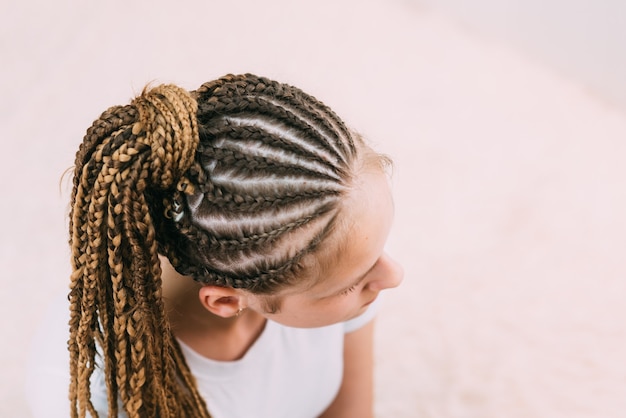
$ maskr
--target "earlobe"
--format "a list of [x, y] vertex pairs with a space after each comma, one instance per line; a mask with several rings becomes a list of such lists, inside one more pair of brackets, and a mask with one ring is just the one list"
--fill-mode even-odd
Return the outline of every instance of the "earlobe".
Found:
[[243, 296], [235, 289], [226, 287], [212, 286], [203, 286], [199, 291], [199, 298], [202, 305], [210, 312], [216, 315], [226, 318], [236, 317], [245, 306], [243, 306]]

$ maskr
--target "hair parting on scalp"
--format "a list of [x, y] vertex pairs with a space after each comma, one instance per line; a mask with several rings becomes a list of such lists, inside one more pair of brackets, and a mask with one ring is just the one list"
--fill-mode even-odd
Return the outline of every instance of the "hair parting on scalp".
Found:
[[76, 156], [70, 220], [70, 236], [72, 269], [70, 292], [70, 396], [72, 417], [97, 416], [90, 394], [90, 378], [96, 367], [102, 367], [107, 388], [109, 416], [118, 416], [118, 402], [129, 417], [211, 417], [169, 326], [162, 299], [159, 254], [164, 254], [178, 271], [206, 284], [233, 287], [267, 295], [293, 282], [302, 269], [302, 259], [315, 251], [332, 230], [341, 208], [341, 199], [351, 185], [357, 154], [364, 145], [328, 107], [296, 88], [249, 74], [239, 76], [229, 75], [201, 86], [195, 93], [170, 85], [159, 86], [145, 91], [128, 105], [109, 108], [90, 127]]

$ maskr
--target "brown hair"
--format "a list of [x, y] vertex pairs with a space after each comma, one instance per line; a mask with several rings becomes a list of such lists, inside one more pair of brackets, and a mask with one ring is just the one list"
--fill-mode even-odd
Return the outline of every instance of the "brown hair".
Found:
[[334, 228], [344, 194], [349, 190], [358, 153], [365, 146], [328, 107], [294, 87], [249, 74], [237, 76], [229, 75], [208, 83], [191, 93], [170, 84], [145, 91], [129, 105], [109, 108], [89, 129], [76, 156], [70, 227], [72, 255], [70, 340], [72, 417], [97, 416], [90, 399], [89, 379], [94, 370], [97, 350], [102, 354], [110, 416], [118, 416], [118, 398], [129, 417], [210, 417], [168, 323], [161, 296], [161, 270], [157, 254], [164, 254], [179, 272], [203, 283], [244, 289], [266, 296], [302, 277], [305, 256], [312, 254]]

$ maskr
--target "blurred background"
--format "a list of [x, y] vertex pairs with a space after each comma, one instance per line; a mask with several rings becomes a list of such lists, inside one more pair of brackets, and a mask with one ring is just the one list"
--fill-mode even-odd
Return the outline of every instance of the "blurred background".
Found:
[[376, 333], [376, 417], [455, 418], [617, 418], [626, 416], [626, 273], [626, 192], [624, 186], [626, 142], [626, 3], [618, 0], [474, 0], [251, 1], [124, 1], [92, 2], [35, 0], [0, 4], [0, 122], [2, 126], [0, 232], [0, 328], [0, 417], [29, 417], [22, 389], [29, 344], [53, 297], [66, 291], [68, 280], [67, 212], [70, 178], [65, 173], [88, 126], [108, 106], [127, 103], [148, 82], [174, 82], [189, 89], [227, 73], [252, 72], [295, 85], [323, 100], [381, 151], [395, 158], [394, 186], [397, 214], [388, 249], [406, 268], [403, 286], [385, 297]]

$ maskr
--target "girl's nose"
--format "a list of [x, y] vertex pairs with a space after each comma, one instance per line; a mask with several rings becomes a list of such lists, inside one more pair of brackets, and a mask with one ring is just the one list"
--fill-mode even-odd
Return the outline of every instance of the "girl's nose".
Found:
[[375, 279], [369, 283], [369, 288], [372, 290], [379, 291], [399, 286], [403, 279], [404, 275], [404, 271], [401, 265], [392, 258], [387, 253], [383, 253], [378, 262], [377, 270]]

